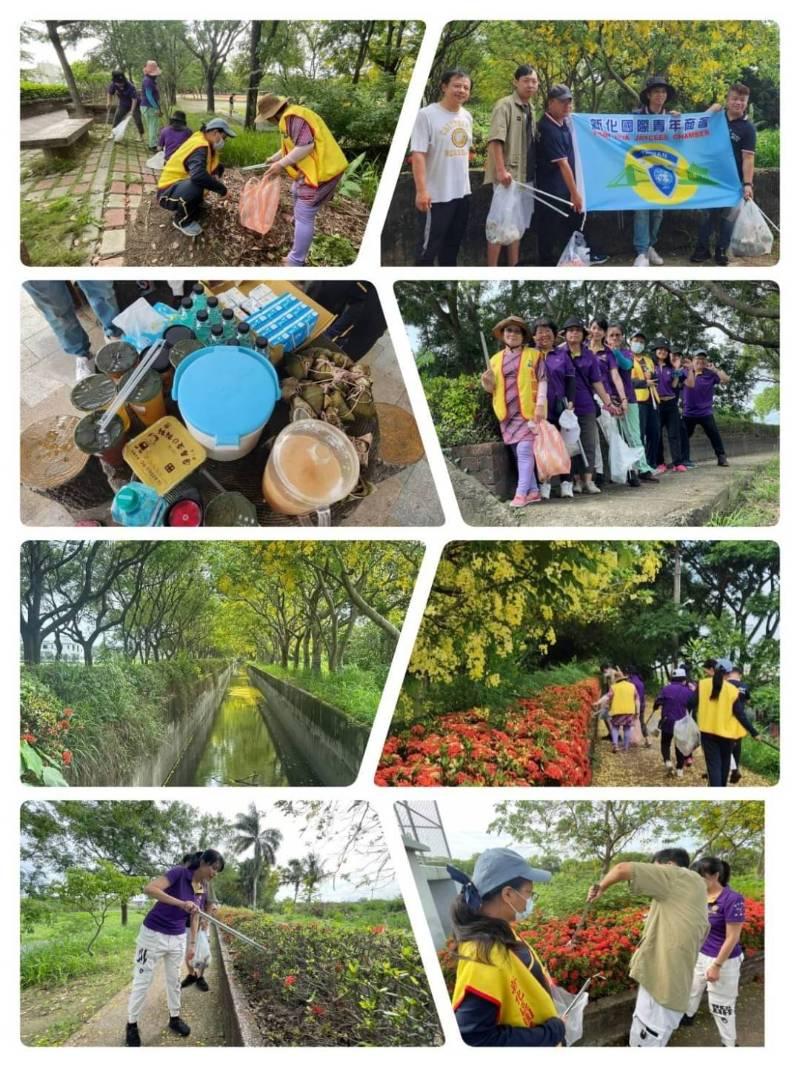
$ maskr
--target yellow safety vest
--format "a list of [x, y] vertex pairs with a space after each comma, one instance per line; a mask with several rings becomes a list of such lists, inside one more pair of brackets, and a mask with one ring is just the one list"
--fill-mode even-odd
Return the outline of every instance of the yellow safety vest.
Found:
[[189, 173], [185, 165], [185, 160], [200, 147], [206, 148], [208, 153], [207, 168], [211, 175], [218, 165], [219, 159], [217, 155], [211, 148], [202, 131], [197, 131], [189, 138], [172, 154], [162, 170], [157, 183], [157, 188], [163, 189], [189, 177]]
[[619, 715], [634, 715], [636, 712], [635, 700], [636, 696], [636, 688], [630, 681], [623, 679], [611, 685], [612, 698], [610, 708], [610, 713], [612, 717]]
[[[526, 419], [534, 419], [538, 384], [536, 369], [542, 354], [539, 350], [525, 346], [522, 351], [519, 364], [517, 382], [522, 417]], [[493, 398], [493, 407], [495, 414], [501, 422], [507, 418], [507, 408], [505, 396], [505, 381], [502, 368], [504, 351], [496, 354], [490, 359], [490, 365], [494, 375], [495, 383]]]
[[308, 185], [316, 187], [341, 174], [347, 167], [348, 163], [346, 158], [323, 119], [310, 109], [297, 105], [290, 105], [283, 113], [279, 121], [279, 130], [282, 136], [281, 150], [285, 157], [295, 146], [287, 131], [287, 119], [292, 116], [300, 117], [310, 126], [314, 139], [314, 149], [310, 154], [300, 161], [285, 168], [291, 179], [297, 179], [302, 173]]
[[[643, 355], [639, 357], [634, 355], [631, 375], [637, 401], [646, 401], [652, 397], [658, 402], [658, 396], [656, 387], [649, 387], [645, 381], [646, 377], [654, 375], [654, 362], [649, 356]], [[638, 362], [639, 358], [643, 361], [647, 370], [647, 375]]]
[[732, 739], [739, 739], [746, 735], [747, 731], [733, 715], [733, 707], [741, 692], [731, 682], [723, 681], [722, 688], [717, 700], [712, 702], [710, 694], [714, 678], [707, 677], [700, 680], [698, 684], [698, 703], [697, 722], [701, 732]]
[[[475, 942], [467, 941], [458, 945], [459, 959], [452, 1004], [456, 1011], [468, 993], [476, 994], [497, 1006], [497, 1025], [530, 1028], [544, 1023], [558, 1014], [550, 994], [514, 952], [498, 945], [491, 948], [488, 965], [476, 959], [477, 946]], [[552, 980], [529, 943], [525, 942], [533, 960], [540, 965], [548, 984]]]

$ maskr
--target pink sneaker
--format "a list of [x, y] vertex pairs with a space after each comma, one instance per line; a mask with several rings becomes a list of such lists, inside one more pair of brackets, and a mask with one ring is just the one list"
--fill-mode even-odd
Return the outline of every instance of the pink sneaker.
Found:
[[672, 469], [676, 472], [684, 473], [688, 472], [688, 468], [682, 464], [678, 464]]
[[533, 491], [526, 496], [525, 500], [526, 504], [532, 504], [541, 502], [542, 498], [541, 494], [537, 491]]
[[510, 503], [510, 507], [519, 508], [526, 506], [528, 502], [527, 496], [517, 494]]
[[667, 468], [665, 464], [660, 464], [656, 469], [655, 473], [661, 475], [667, 472]]

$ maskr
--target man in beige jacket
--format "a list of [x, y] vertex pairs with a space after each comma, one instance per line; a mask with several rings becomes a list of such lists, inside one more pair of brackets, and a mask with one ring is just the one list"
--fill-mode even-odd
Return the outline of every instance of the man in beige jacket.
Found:
[[683, 848], [666, 848], [656, 853], [652, 863], [626, 862], [617, 864], [597, 883], [590, 888], [587, 899], [595, 901], [612, 885], [627, 880], [632, 894], [652, 897], [639, 946], [633, 956], [629, 973], [639, 984], [629, 1038], [630, 1047], [664, 1047], [679, 1024], [688, 1005], [697, 955], [708, 931], [706, 886], [702, 878], [689, 868], [690, 857]]

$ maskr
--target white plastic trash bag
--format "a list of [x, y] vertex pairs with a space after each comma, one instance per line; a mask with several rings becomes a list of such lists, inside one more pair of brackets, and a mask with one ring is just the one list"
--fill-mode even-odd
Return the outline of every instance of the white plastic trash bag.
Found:
[[110, 136], [115, 142], [120, 142], [123, 138], [133, 115], [129, 112], [112, 130]]
[[598, 422], [608, 443], [609, 449], [609, 464], [611, 481], [620, 484], [626, 484], [628, 471], [636, 467], [643, 457], [644, 451], [642, 446], [636, 447], [628, 445], [623, 437], [617, 420], [604, 409], [598, 416]]
[[113, 324], [123, 331], [125, 336], [136, 348], [140, 350], [148, 346], [160, 337], [168, 321], [160, 314], [142, 297], [135, 301], [126, 308], [113, 320]]
[[157, 152], [147, 160], [145, 165], [150, 169], [161, 172], [165, 164], [164, 150], [162, 149]]
[[495, 184], [491, 203], [485, 226], [486, 238], [489, 243], [506, 246], [520, 240], [530, 225], [534, 204], [533, 189], [513, 181], [510, 185]]
[[211, 956], [210, 944], [207, 933], [203, 929], [199, 929], [196, 940], [194, 954], [191, 965], [195, 968], [205, 967], [209, 964]]
[[676, 722], [674, 728], [674, 738], [676, 746], [681, 753], [685, 756], [690, 756], [695, 749], [701, 744], [701, 736], [699, 728], [693, 717], [687, 713], [684, 717]]
[[564, 1012], [569, 1011], [563, 1020], [566, 1028], [565, 1042], [568, 1047], [581, 1040], [583, 1035], [583, 1017], [589, 998], [588, 990], [583, 990], [576, 995], [554, 984], [550, 990], [551, 995], [558, 1012], [559, 1016], [564, 1016]]
[[737, 257], [755, 257], [769, 254], [772, 250], [773, 236], [769, 226], [756, 202], [751, 198], [740, 203], [736, 216], [731, 237], [730, 252]]
[[582, 451], [580, 437], [580, 428], [577, 417], [574, 411], [565, 408], [558, 420], [562, 437], [568, 452], [572, 456], [579, 454]]
[[587, 267], [591, 266], [590, 255], [590, 249], [586, 242], [584, 235], [579, 231], [574, 231], [562, 253], [557, 266], [562, 267]]

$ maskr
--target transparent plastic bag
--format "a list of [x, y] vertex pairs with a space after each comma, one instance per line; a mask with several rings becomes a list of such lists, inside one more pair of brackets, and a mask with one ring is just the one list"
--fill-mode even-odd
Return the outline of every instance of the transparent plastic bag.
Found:
[[618, 421], [606, 411], [601, 411], [598, 417], [598, 422], [608, 443], [610, 475], [611, 481], [618, 484], [626, 484], [628, 471], [636, 467], [645, 454], [642, 446], [632, 446], [628, 444], [622, 435]]
[[557, 265], [559, 267], [587, 267], [591, 266], [590, 249], [583, 234], [579, 231], [574, 231], [562, 253]]
[[165, 164], [165, 157], [164, 150], [161, 149], [146, 160], [145, 166], [149, 169], [160, 172], [163, 168]]
[[127, 307], [113, 320], [113, 324], [123, 331], [125, 338], [139, 350], [148, 346], [160, 337], [168, 321], [153, 308], [145, 298], [141, 297]]
[[551, 996], [558, 1012], [559, 1016], [563, 1016], [564, 1012], [575, 1002], [569, 1013], [564, 1020], [566, 1030], [565, 1042], [568, 1047], [581, 1040], [583, 1035], [583, 1017], [589, 998], [588, 990], [581, 991], [577, 996], [556, 985], [552, 985], [550, 989]]
[[197, 932], [194, 955], [192, 959], [192, 966], [197, 968], [202, 967], [206, 967], [210, 961], [211, 955], [210, 945], [207, 933], [201, 929]]
[[130, 111], [117, 125], [113, 127], [110, 136], [115, 142], [120, 142], [124, 137], [133, 114]]
[[252, 178], [247, 181], [240, 195], [239, 221], [243, 227], [261, 235], [267, 234], [273, 225], [280, 201], [280, 180], [276, 178], [269, 178], [265, 175], [262, 179]]
[[699, 728], [693, 717], [687, 713], [684, 717], [676, 722], [674, 726], [674, 739], [677, 749], [685, 756], [690, 756], [695, 749], [701, 744], [701, 736]]
[[520, 240], [530, 225], [534, 204], [533, 189], [513, 181], [508, 187], [499, 183], [494, 185], [494, 190], [485, 228], [486, 238], [489, 243], [506, 246]]
[[561, 435], [568, 453], [571, 456], [577, 455], [581, 453], [582, 449], [580, 437], [580, 428], [577, 417], [573, 410], [565, 409], [559, 417], [559, 425], [561, 429]]
[[738, 257], [754, 257], [771, 254], [773, 242], [773, 236], [769, 226], [757, 204], [751, 199], [740, 202], [733, 228], [729, 249], [732, 255]]

